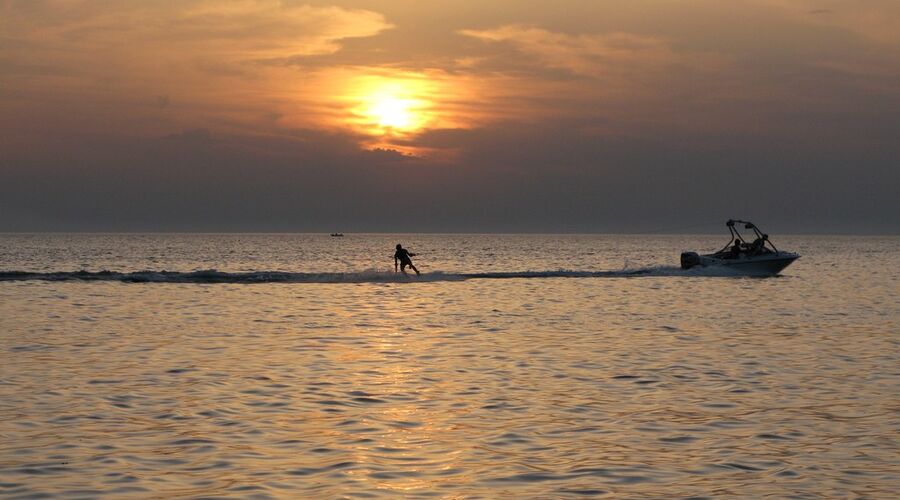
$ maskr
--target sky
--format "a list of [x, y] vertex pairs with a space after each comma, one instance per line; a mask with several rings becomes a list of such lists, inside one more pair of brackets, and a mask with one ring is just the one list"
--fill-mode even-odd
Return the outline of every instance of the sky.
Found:
[[900, 234], [900, 3], [896, 0], [554, 0], [457, 0], [450, 2], [399, 0], [0, 0], [0, 231], [581, 232], [686, 232], [720, 228], [727, 218], [749, 218], [771, 232]]

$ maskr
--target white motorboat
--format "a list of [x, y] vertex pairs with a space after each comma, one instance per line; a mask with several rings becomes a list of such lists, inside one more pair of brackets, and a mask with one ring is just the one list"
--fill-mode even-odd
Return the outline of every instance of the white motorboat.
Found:
[[[725, 223], [731, 234], [731, 238], [728, 244], [718, 252], [711, 254], [699, 254], [695, 252], [682, 252], [681, 257], [681, 267], [686, 270], [695, 267], [721, 266], [739, 274], [762, 276], [776, 275], [800, 256], [796, 253], [778, 250], [770, 241], [768, 235], [761, 232], [756, 225], [749, 221], [735, 220], [729, 220]], [[754, 231], [755, 239], [751, 242], [747, 242], [737, 229], [735, 224], [744, 224], [744, 228]]]

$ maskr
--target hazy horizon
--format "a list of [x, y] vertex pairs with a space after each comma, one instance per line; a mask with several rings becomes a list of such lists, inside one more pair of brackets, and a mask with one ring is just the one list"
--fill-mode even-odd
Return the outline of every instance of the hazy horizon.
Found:
[[[668, 231], [569, 232], [509, 231], [446, 231], [442, 232], [428, 231], [317, 231], [212, 231], [201, 230], [193, 231], [176, 230], [172, 231], [136, 230], [88, 230], [84, 231], [72, 230], [24, 231], [0, 231], [0, 234], [15, 235], [41, 234], [56, 235], [70, 234], [75, 235], [151, 235], [155, 234], [188, 235], [312, 235], [330, 236], [334, 232], [340, 232], [344, 237], [356, 235], [486, 235], [506, 236], [524, 235], [597, 236], [689, 236], [693, 235], [704, 236], [722, 235], [726, 240], [729, 234], [723, 223], [723, 231], [687, 231], [680, 232]], [[853, 237], [851, 236], [891, 237], [900, 236], [900, 233], [882, 232], [806, 232], [798, 231], [774, 232], [770, 231], [773, 240], [792, 236]]]

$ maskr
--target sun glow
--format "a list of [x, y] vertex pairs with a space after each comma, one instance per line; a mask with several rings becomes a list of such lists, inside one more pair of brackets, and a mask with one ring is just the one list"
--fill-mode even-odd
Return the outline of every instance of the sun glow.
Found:
[[427, 125], [429, 103], [423, 97], [415, 95], [422, 92], [409, 82], [394, 82], [379, 85], [369, 89], [361, 97], [362, 105], [357, 109], [357, 113], [372, 132], [379, 134], [392, 133], [408, 134], [423, 128]]
[[372, 100], [372, 104], [367, 112], [377, 123], [381, 127], [399, 129], [408, 129], [414, 122], [414, 101], [407, 99], [401, 99], [391, 96], [380, 96]]
[[392, 72], [375, 67], [365, 74], [354, 74], [348, 71], [334, 75], [333, 87], [337, 114], [332, 115], [336, 126], [349, 129], [359, 135], [361, 147], [372, 150], [378, 149], [391, 150], [415, 156], [427, 155], [433, 158], [439, 153], [436, 149], [418, 144], [418, 139], [430, 131], [463, 128], [470, 124], [469, 115], [461, 111], [466, 108], [464, 104], [471, 101], [469, 86], [440, 72]]

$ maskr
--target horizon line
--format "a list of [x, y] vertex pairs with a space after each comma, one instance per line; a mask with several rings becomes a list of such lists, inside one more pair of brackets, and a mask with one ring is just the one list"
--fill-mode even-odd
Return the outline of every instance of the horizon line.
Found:
[[[509, 235], [584, 236], [598, 235], [621, 236], [640, 236], [647, 235], [668, 236], [719, 235], [728, 231], [707, 232], [705, 231], [695, 232], [640, 231], [632, 232], [552, 232], [530, 231], [455, 231], [435, 232], [413, 231], [357, 231], [357, 232], [341, 232], [343, 238], [350, 235]], [[332, 232], [324, 231], [222, 231], [200, 230], [191, 231], [177, 230], [166, 231], [144, 230], [91, 230], [83, 231], [59, 230], [37, 231], [0, 231], [0, 235], [312, 235], [331, 236]], [[900, 236], [900, 231], [896, 232], [790, 232], [778, 233], [779, 236]]]

